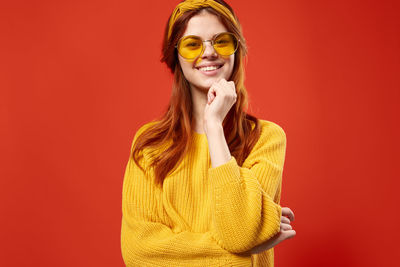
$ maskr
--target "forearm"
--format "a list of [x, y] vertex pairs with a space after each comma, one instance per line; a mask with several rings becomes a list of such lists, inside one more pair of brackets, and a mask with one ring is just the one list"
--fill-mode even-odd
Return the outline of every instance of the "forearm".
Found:
[[242, 262], [245, 265], [251, 262], [250, 254], [243, 256], [233, 254], [221, 248], [213, 238], [209, 232], [201, 233], [193, 233], [188, 231], [174, 232], [167, 226], [160, 223], [150, 222], [138, 221], [131, 217], [123, 217], [121, 231], [121, 252], [126, 266], [158, 266], [162, 267], [175, 266], [199, 266], [205, 264], [201, 266], [221, 266], [221, 263], [228, 261]]
[[220, 166], [228, 162], [231, 158], [231, 154], [225, 138], [222, 124], [211, 122], [205, 123], [205, 131], [207, 136], [212, 168]]

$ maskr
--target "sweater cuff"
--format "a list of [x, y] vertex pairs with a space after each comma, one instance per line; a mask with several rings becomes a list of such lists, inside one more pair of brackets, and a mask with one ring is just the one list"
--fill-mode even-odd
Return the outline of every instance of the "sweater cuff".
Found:
[[232, 155], [231, 158], [228, 162], [224, 164], [214, 168], [210, 168], [208, 171], [209, 178], [214, 185], [221, 186], [235, 182], [240, 182], [241, 179], [240, 174], [240, 168], [237, 163], [236, 159], [235, 159]]

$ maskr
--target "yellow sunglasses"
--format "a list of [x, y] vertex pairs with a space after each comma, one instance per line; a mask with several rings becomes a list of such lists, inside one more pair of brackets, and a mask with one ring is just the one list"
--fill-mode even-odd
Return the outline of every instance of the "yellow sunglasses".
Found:
[[203, 54], [205, 47], [202, 42], [211, 42], [211, 44], [217, 53], [222, 56], [229, 56], [235, 53], [238, 47], [239, 39], [233, 33], [227, 32], [223, 32], [216, 35], [210, 40], [202, 40], [199, 36], [191, 35], [182, 37], [178, 42], [176, 46], [179, 54], [184, 58], [190, 60], [194, 59]]

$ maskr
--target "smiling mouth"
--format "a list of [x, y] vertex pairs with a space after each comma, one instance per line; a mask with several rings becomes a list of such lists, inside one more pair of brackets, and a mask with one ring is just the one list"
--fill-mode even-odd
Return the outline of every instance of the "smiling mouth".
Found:
[[206, 71], [211, 71], [219, 69], [223, 66], [223, 64], [221, 65], [206, 66], [204, 67], [197, 67], [195, 68], [201, 71], [208, 72]]

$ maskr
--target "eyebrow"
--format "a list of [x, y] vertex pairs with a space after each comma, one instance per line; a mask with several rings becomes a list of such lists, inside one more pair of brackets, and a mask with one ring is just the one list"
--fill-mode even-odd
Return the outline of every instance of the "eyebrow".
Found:
[[[211, 38], [212, 39], [217, 35], [221, 33], [228, 32], [226, 31], [222, 31], [220, 32], [219, 32], [213, 35]], [[190, 35], [186, 35], [182, 37], [190, 36], [194, 36], [201, 37], [199, 35], [193, 34], [188, 34]]]

